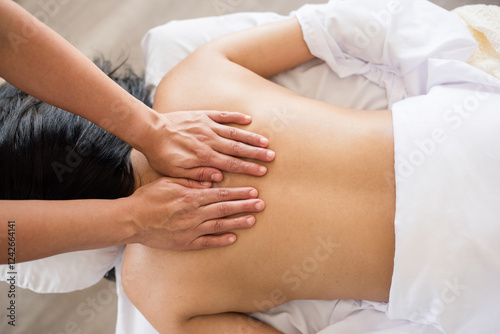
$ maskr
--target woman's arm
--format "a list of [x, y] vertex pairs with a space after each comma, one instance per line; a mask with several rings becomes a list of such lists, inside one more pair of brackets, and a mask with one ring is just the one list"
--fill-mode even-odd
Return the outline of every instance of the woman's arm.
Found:
[[[228, 35], [208, 43], [198, 49], [185, 59], [166, 75], [158, 87], [153, 108], [163, 113], [178, 110], [190, 110], [194, 107], [201, 109], [207, 109], [204, 101], [209, 100], [211, 108], [220, 108], [224, 110], [240, 110], [244, 113], [248, 105], [243, 106], [240, 102], [242, 93], [249, 89], [257, 89], [262, 91], [271, 86], [282, 91], [287, 94], [296, 94], [261, 77], [269, 77], [296, 66], [314, 58], [310, 53], [302, 37], [302, 32], [296, 18], [286, 20], [257, 27]], [[179, 87], [189, 87], [189, 89], [179, 89]]]
[[302, 29], [295, 18], [291, 18], [286, 20], [275, 23], [268, 24], [249, 29], [222, 37], [204, 45], [196, 52], [210, 53], [217, 54], [226, 58], [230, 61], [243, 67], [263, 77], [268, 78], [294, 67], [314, 58], [310, 52], [303, 38]]

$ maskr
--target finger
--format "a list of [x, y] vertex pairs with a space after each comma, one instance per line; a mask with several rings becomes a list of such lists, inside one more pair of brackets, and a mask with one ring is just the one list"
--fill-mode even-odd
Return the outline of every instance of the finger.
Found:
[[195, 180], [199, 181], [212, 182], [219, 182], [223, 180], [223, 176], [220, 170], [215, 168], [205, 167], [196, 167], [198, 168], [184, 169], [180, 170], [177, 174], [177, 176], [181, 177]]
[[267, 147], [270, 141], [264, 136], [247, 131], [233, 127], [221, 125], [213, 129], [219, 136], [229, 139], [249, 144], [254, 146], [261, 147]]
[[204, 189], [209, 188], [212, 186], [212, 182], [205, 181], [201, 182], [190, 179], [178, 178], [167, 178], [170, 182], [175, 183], [181, 185], [185, 187], [197, 189]]
[[190, 249], [198, 249], [211, 248], [227, 246], [232, 244], [236, 241], [237, 237], [234, 233], [226, 233], [228, 234], [216, 235], [204, 235], [199, 237], [192, 241]]
[[229, 140], [222, 139], [212, 146], [216, 150], [221, 153], [243, 158], [257, 159], [257, 160], [269, 162], [275, 158], [275, 152], [271, 150], [267, 149], [260, 148], [248, 145], [240, 142]]
[[242, 200], [221, 202], [207, 205], [199, 210], [202, 212], [201, 216], [205, 217], [204, 221], [226, 217], [231, 215], [235, 215], [244, 213], [259, 212], [263, 210], [265, 206], [264, 202], [259, 199], [250, 199], [246, 200]]
[[232, 172], [237, 173], [242, 173], [257, 176], [261, 176], [267, 173], [267, 169], [265, 166], [252, 162], [246, 161], [219, 153], [214, 155], [209, 162], [210, 165], [224, 171]]
[[[244, 187], [240, 188], [215, 188], [207, 189], [202, 191], [198, 191], [195, 193], [199, 195], [197, 197], [199, 200], [198, 205], [203, 206], [221, 202], [240, 200], [254, 199], [258, 197], [258, 192], [256, 189], [249, 187]], [[215, 218], [223, 217], [224, 216], [214, 217]]]
[[218, 123], [235, 123], [239, 124], [244, 125], [251, 123], [251, 116], [236, 112], [216, 111], [211, 110], [205, 112], [212, 120]]
[[217, 219], [205, 221], [204, 223], [200, 224], [196, 230], [200, 235], [214, 234], [225, 233], [233, 230], [251, 228], [255, 223], [255, 217], [250, 215], [245, 215], [245, 216], [229, 218]]

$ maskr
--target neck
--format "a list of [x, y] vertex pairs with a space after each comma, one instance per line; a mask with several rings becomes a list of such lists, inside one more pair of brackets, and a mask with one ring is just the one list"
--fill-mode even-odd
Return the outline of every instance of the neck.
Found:
[[130, 154], [130, 157], [134, 171], [135, 181], [135, 189], [136, 189], [147, 184], [155, 181], [163, 176], [150, 166], [146, 157], [140, 152], [134, 149], [133, 148]]

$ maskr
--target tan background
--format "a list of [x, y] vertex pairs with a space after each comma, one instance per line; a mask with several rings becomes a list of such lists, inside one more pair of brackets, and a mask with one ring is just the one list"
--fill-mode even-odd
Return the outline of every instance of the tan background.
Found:
[[[271, 11], [285, 14], [305, 3], [325, 3], [325, 0], [132, 0], [18, 0], [20, 4], [67, 39], [90, 58], [100, 54], [116, 62], [128, 56], [128, 61], [137, 71], [142, 72], [144, 68], [140, 48], [140, 39], [148, 29], [175, 19], [183, 19], [226, 14], [243, 11]], [[116, 313], [116, 294], [114, 290], [114, 284], [103, 280], [98, 284], [86, 290], [65, 294], [48, 294], [42, 295], [17, 288], [17, 316], [15, 328], [7, 325], [6, 309], [8, 301], [6, 283], [0, 283], [0, 333], [84, 334], [89, 333], [114, 333]], [[484, 3], [500, 5], [500, 0], [435, 0], [434, 2], [446, 8], [451, 9], [464, 4], [477, 3]]]

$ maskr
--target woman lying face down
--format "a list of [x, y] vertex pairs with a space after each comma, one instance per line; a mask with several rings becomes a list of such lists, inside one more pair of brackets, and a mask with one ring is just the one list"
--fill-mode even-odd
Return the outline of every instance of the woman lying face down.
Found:
[[154, 108], [162, 112], [196, 109], [236, 110], [252, 115], [253, 123], [245, 129], [270, 136], [271, 147], [277, 154], [276, 160], [268, 165], [268, 173], [261, 178], [227, 173], [221, 186], [254, 186], [266, 204], [266, 210], [256, 215], [257, 223], [252, 229], [236, 232], [239, 241], [226, 248], [185, 252], [161, 251], [130, 244], [126, 250], [122, 272], [122, 281], [128, 297], [160, 333], [277, 333], [275, 329], [257, 322], [244, 314], [268, 309], [295, 299], [361, 299], [387, 302], [390, 290], [394, 253], [394, 221], [395, 201], [392, 121], [390, 111], [357, 111], [331, 105], [299, 96], [262, 78], [259, 74], [267, 77], [311, 59], [297, 23], [294, 19], [229, 36], [202, 47], [167, 74], [157, 90]]
[[[259, 223], [251, 230], [238, 232], [239, 240], [235, 245], [225, 248], [186, 252], [160, 251], [136, 245], [127, 246], [122, 275], [123, 284], [130, 299], [161, 333], [209, 333], [234, 332], [238, 329], [260, 333], [277, 331], [241, 314], [268, 309], [293, 299], [361, 299], [384, 301], [388, 299], [394, 255], [394, 193], [392, 125], [390, 111], [354, 111], [303, 98], [271, 83], [230, 61], [210, 46], [195, 54], [165, 78], [156, 95], [155, 108], [164, 112], [188, 108], [238, 110], [252, 115], [254, 120], [250, 129], [256, 132], [266, 132], [279, 116], [283, 123], [273, 127], [272, 145], [279, 155], [264, 178], [227, 174], [222, 186], [253, 186], [267, 202], [267, 209], [257, 217]], [[1, 139], [2, 199], [25, 199], [115, 198], [129, 195], [139, 186], [161, 177], [149, 165], [143, 156], [118, 139], [83, 119], [39, 102], [10, 86], [1, 88]], [[130, 73], [121, 83], [139, 99], [145, 100], [146, 94], [139, 78]], [[296, 37], [300, 30], [294, 21], [272, 27], [271, 32], [286, 32]], [[300, 48], [289, 61], [293, 63], [309, 60], [311, 55]], [[203, 87], [193, 87], [192, 76], [204, 74]], [[206, 67], [206, 60], [215, 65]]]

